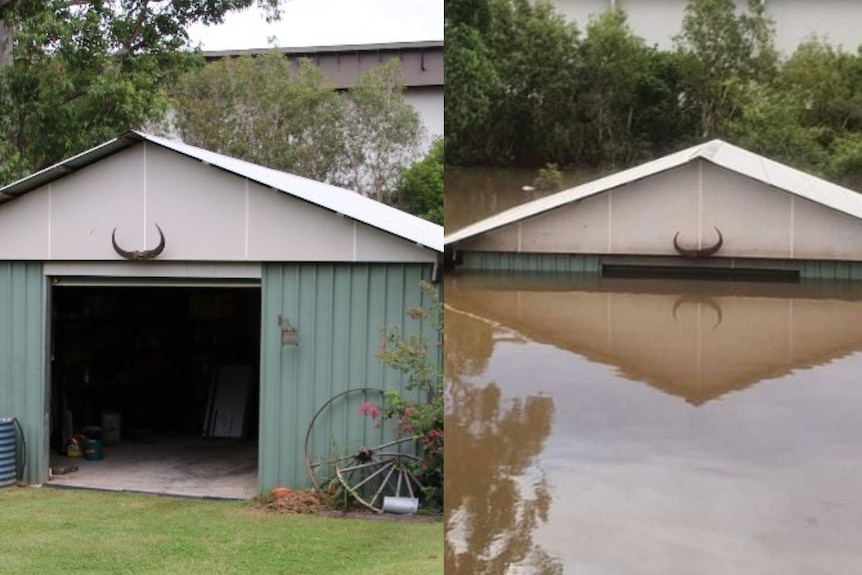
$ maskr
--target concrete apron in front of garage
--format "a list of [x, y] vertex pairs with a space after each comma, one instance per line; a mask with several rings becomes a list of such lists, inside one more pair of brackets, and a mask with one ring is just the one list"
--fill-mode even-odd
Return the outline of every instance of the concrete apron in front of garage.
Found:
[[249, 499], [258, 494], [257, 442], [220, 439], [206, 439], [188, 437], [159, 440], [153, 443], [125, 443], [104, 446], [104, 459], [95, 461], [51, 454], [50, 465], [54, 473], [77, 464], [77, 471], [51, 476], [48, 486], [139, 492], [190, 497], [236, 499]]

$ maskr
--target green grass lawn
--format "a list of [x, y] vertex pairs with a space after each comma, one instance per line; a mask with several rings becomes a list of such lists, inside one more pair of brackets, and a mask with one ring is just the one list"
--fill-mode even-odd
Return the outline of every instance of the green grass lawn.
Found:
[[190, 500], [143, 495], [43, 488], [0, 488], [0, 573], [21, 575], [32, 574], [250, 574], [437, 575], [443, 572], [443, 523], [380, 521], [267, 514], [244, 502]]

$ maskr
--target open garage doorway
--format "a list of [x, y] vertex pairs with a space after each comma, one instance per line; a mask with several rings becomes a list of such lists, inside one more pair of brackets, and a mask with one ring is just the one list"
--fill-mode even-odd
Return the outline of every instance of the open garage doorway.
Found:
[[50, 300], [50, 399], [51, 485], [148, 492], [207, 497], [248, 498], [257, 494], [261, 290], [258, 283], [227, 285], [200, 283], [184, 284], [74, 280], [64, 278], [52, 281]]

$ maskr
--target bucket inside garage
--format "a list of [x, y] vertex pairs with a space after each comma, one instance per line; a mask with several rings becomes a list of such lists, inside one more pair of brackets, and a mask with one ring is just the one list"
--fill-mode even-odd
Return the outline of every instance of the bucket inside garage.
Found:
[[[260, 347], [260, 284], [225, 285], [208, 283], [112, 282], [65, 279], [53, 280], [50, 297], [51, 319], [51, 376], [50, 397], [51, 485], [245, 499], [257, 493], [257, 454]], [[91, 453], [98, 446], [98, 458]]]

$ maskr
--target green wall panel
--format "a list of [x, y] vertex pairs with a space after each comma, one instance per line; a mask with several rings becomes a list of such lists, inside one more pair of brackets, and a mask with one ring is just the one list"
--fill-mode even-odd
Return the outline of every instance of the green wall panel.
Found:
[[[47, 481], [48, 455], [47, 414], [45, 400], [45, 287], [41, 264], [26, 262], [0, 262], [0, 417], [16, 417], [22, 425], [27, 445], [25, 482], [33, 484]], [[19, 444], [19, 463], [23, 449]]]
[[599, 271], [599, 257], [594, 255], [572, 254], [555, 254], [465, 251], [461, 253], [462, 263], [458, 265], [460, 269], [469, 270], [502, 271], [533, 272], [562, 272], [593, 273]]
[[[419, 289], [420, 281], [430, 278], [431, 266], [425, 264], [303, 264], [265, 264], [262, 279], [261, 413], [259, 466], [260, 490], [265, 491], [280, 485], [298, 488], [308, 486], [303, 445], [307, 429], [315, 412], [332, 397], [345, 390], [365, 387], [399, 389], [403, 386], [400, 374], [385, 368], [373, 357], [380, 347], [379, 327], [400, 325], [408, 332], [420, 330], [430, 339], [437, 335], [426, 321], [411, 320], [407, 313], [409, 309], [428, 305], [427, 297]], [[374, 428], [376, 422], [359, 416], [357, 411], [363, 400], [362, 394], [350, 394], [325, 411], [315, 424], [312, 450], [316, 458], [355, 450], [360, 444], [377, 445], [392, 438], [391, 430]], [[298, 346], [282, 346], [278, 315], [285, 316], [298, 331]]]
[[803, 261], [799, 263], [800, 277], [804, 279], [812, 279], [846, 281], [850, 280], [855, 281], [862, 280], [862, 262], [815, 260], [810, 261]]

